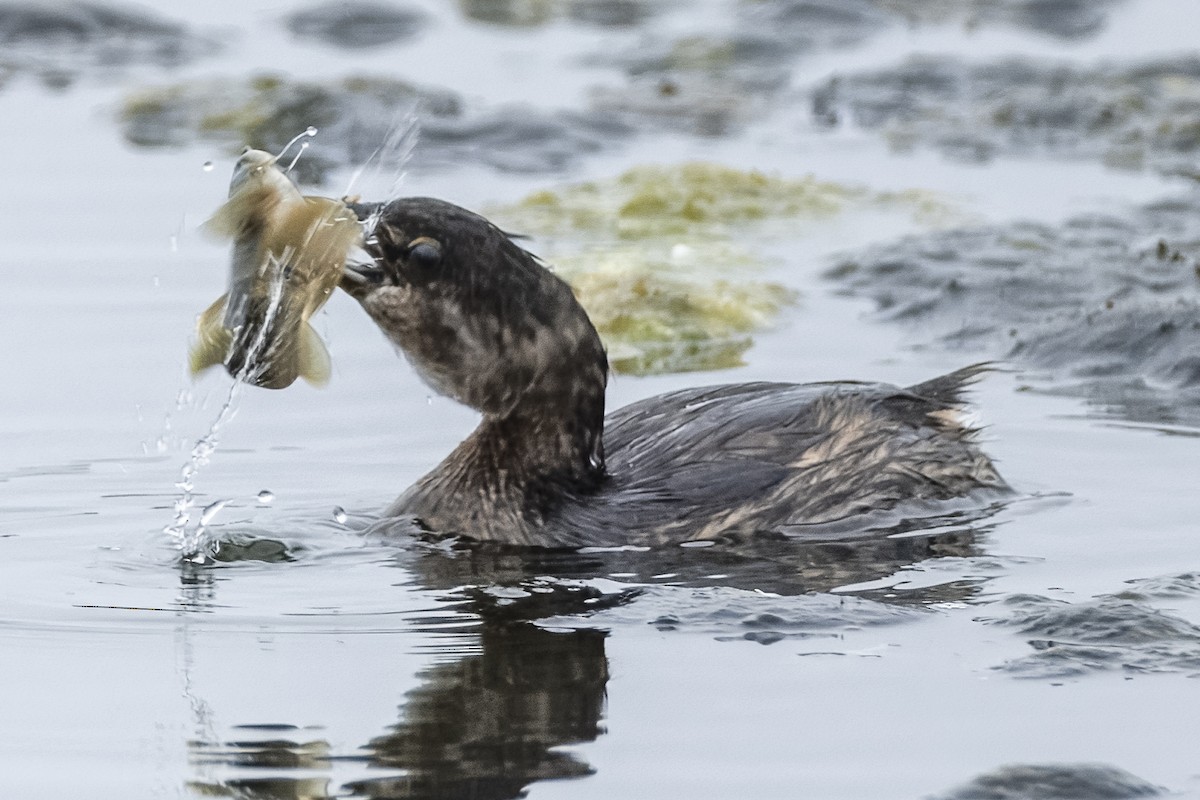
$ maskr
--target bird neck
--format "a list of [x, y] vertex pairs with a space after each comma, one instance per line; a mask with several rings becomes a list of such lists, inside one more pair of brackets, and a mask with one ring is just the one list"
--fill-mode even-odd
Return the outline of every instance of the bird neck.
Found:
[[461, 533], [478, 540], [518, 544], [545, 543], [544, 528], [563, 504], [596, 492], [606, 479], [603, 443], [604, 406], [607, 369], [602, 348], [599, 360], [583, 365], [573, 360], [562, 365], [571, 375], [549, 376], [522, 394], [520, 401], [505, 413], [486, 413], [476, 430], [445, 459], [398, 500], [389, 513], [415, 516], [433, 530], [445, 533]]
[[604, 369], [581, 370], [576, 362], [562, 364], [565, 375], [549, 375], [527, 390], [511, 409], [501, 414], [486, 414], [472, 435], [447, 460], [459, 457], [468, 465], [472, 483], [495, 489], [497, 482], [536, 494], [539, 486], [544, 485], [556, 491], [587, 492], [599, 484], [605, 473], [603, 438], [606, 373]]

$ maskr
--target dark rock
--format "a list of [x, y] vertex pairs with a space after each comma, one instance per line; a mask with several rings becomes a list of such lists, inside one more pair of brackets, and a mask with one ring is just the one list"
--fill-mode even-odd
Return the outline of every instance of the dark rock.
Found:
[[219, 48], [216, 42], [192, 32], [185, 26], [140, 9], [126, 9], [83, 2], [52, 4], [29, 2], [0, 3], [0, 84], [8, 73], [31, 72], [52, 88], [64, 88], [74, 82], [80, 74], [88, 70], [105, 69], [143, 63], [174, 67], [213, 53]]
[[959, 24], [968, 29], [983, 27], [1009, 27], [1062, 39], [1077, 40], [1092, 36], [1104, 29], [1109, 12], [1123, 0], [965, 0], [931, 3], [926, 0], [876, 0], [879, 5], [905, 18], [911, 25], [934, 24], [938, 25]]
[[573, 21], [593, 26], [608, 28], [632, 28], [641, 25], [661, 9], [664, 4], [653, 0], [571, 0], [567, 6], [567, 17]]
[[1018, 0], [1018, 2], [993, 4], [994, 12], [1010, 21], [1015, 26], [1065, 39], [1080, 39], [1095, 35], [1104, 28], [1108, 10], [1116, 3], [1103, 0]]
[[535, 27], [547, 23], [556, 17], [560, 10], [560, 3], [556, 0], [458, 0], [459, 8], [465, 17], [483, 23], [507, 27]]
[[1200, 628], [1183, 619], [1152, 608], [1143, 601], [1121, 596], [1105, 596], [1093, 601], [1070, 603], [1037, 596], [1019, 595], [1007, 599], [1003, 604], [1016, 610], [1012, 616], [991, 621], [1017, 628], [1021, 633], [1035, 637], [1027, 641], [1034, 652], [1003, 664], [997, 668], [1017, 677], [1049, 680], [1080, 676], [1092, 672], [1117, 670], [1128, 673], [1193, 672], [1200, 669]]
[[1124, 800], [1131, 798], [1160, 796], [1166, 793], [1163, 789], [1125, 771], [1108, 764], [1017, 764], [1004, 766], [982, 775], [955, 789], [926, 800]]
[[763, 0], [753, 3], [745, 3], [740, 6], [741, 21], [746, 30], [769, 31], [799, 47], [806, 49], [818, 47], [840, 47], [858, 43], [898, 22], [897, 17], [870, 0]]
[[849, 118], [863, 128], [879, 130], [901, 151], [917, 146], [931, 147], [957, 160], [982, 163], [1001, 155], [1043, 155], [1100, 160], [1111, 166], [1134, 169], [1147, 166], [1166, 173], [1191, 174], [1200, 150], [1200, 57], [1175, 57], [1137, 65], [1111, 64], [1089, 67], [1015, 59], [978, 64], [951, 57], [927, 56], [910, 58], [899, 66], [884, 70], [837, 76], [817, 87], [812, 94], [812, 116], [818, 125], [831, 126]]
[[490, 109], [469, 109], [458, 94], [390, 79], [357, 77], [325, 83], [295, 81], [280, 76], [264, 75], [245, 80], [222, 80], [184, 84], [141, 91], [127, 98], [121, 115], [126, 140], [143, 147], [179, 146], [198, 139], [227, 142], [233, 152], [246, 145], [275, 152], [311, 125], [322, 132], [313, 149], [296, 165], [299, 179], [315, 183], [334, 167], [361, 166], [385, 143], [412, 126], [419, 127], [419, 142], [406, 165], [418, 170], [475, 161], [506, 171], [532, 172], [557, 170], [626, 136], [628, 128], [600, 114], [552, 112], [513, 106]]
[[298, 37], [313, 39], [335, 46], [349, 49], [378, 47], [403, 41], [415, 37], [426, 24], [426, 15], [420, 11], [403, 8], [384, 3], [364, 1], [358, 2], [330, 2], [291, 14], [286, 21], [288, 28]]
[[844, 258], [827, 274], [849, 293], [873, 297], [883, 318], [918, 324], [943, 346], [974, 349], [1038, 371], [1051, 379], [1050, 391], [1087, 397], [1106, 412], [1145, 422], [1200, 421], [1200, 305], [1196, 267], [1200, 262], [1200, 195], [1187, 195], [1142, 207], [1126, 217], [1084, 214], [1056, 227], [1029, 223], [938, 232], [905, 239]]

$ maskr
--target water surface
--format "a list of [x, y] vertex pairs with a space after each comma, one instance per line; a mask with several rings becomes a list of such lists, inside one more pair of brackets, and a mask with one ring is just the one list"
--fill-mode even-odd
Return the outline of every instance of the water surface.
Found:
[[[174, 28], [96, 29], [0, 58], [0, 169], [10, 190], [0, 225], [6, 379], [0, 382], [0, 697], [4, 786], [17, 797], [792, 797], [1062, 797], [1054, 787], [1089, 787], [1094, 796], [1200, 796], [1195, 698], [1200, 667], [1200, 553], [1195, 538], [1200, 441], [1186, 390], [1150, 379], [1170, 414], [1145, 415], [1097, 398], [1062, 363], [1020, 360], [974, 392], [986, 444], [1020, 499], [988, 516], [851, 544], [546, 555], [463, 553], [400, 535], [363, 534], [374, 513], [445, 454], [474, 426], [473, 414], [425, 388], [348, 298], [336, 295], [315, 323], [334, 355], [329, 389], [242, 390], [194, 479], [196, 508], [224, 500], [208, 531], [224, 543], [215, 564], [182, 564], [169, 535], [182, 470], [231, 393], [226, 376], [186, 377], [185, 354], [195, 317], [222, 289], [228, 254], [195, 230], [224, 197], [235, 142], [188, 133], [171, 146], [145, 147], [126, 138], [120, 111], [131, 92], [271, 71], [317, 85], [365, 73], [454, 93], [465, 110], [419, 142], [400, 190], [498, 208], [538, 190], [612, 177], [633, 166], [703, 160], [795, 178], [809, 174], [875, 191], [934, 191], [952, 212], [935, 221], [901, 208], [858, 207], [743, 232], [764, 272], [800, 296], [729, 370], [614, 379], [610, 407], [673, 388], [718, 381], [868, 378], [911, 384], [970, 361], [1011, 356], [994, 338], [946, 339], [968, 321], [933, 314], [912, 324], [879, 312], [876, 295], [830, 276], [839, 264], [893, 249], [928, 253], [947, 229], [1038, 223], [1054, 238], [1080, 214], [1144, 220], [1148, 203], [1196, 191], [1180, 171], [1105, 162], [1097, 138], [1078, 148], [1002, 148], [982, 161], [954, 158], [938, 146], [900, 147], [874, 126], [817, 118], [813, 97], [836, 75], [871, 76], [917, 54], [982, 64], [1010, 56], [1083, 65], [1192, 58], [1198, 17], [1190, 5], [1140, 0], [1099, 5], [1040, 28], [1023, 15], [979, 15], [965, 2], [945, 18], [901, 22], [900, 4], [862, 3], [818, 26], [784, 24], [813, 3], [545, 3], [524, 4], [410, 3], [412, 30], [366, 47], [290, 31], [287, 15], [310, 7], [237, 2], [156, 8]], [[351, 183], [357, 150], [330, 131], [322, 191], [338, 195]], [[1129, 253], [1155, 252], [1155, 237], [1124, 223], [1110, 226]], [[1037, 297], [1060, 315], [1094, 297], [1066, 290]], [[1192, 323], [1196, 285], [1160, 288]], [[1186, 366], [1198, 343], [1187, 336], [1166, 357]], [[1168, 244], [1192, 259], [1196, 243], [1181, 233]], [[1106, 278], [1081, 271], [1074, 284], [1103, 288]], [[1191, 144], [1170, 161], [1200, 160]], [[388, 191], [390, 175], [362, 191]], [[531, 118], [548, 135], [526, 136]]]

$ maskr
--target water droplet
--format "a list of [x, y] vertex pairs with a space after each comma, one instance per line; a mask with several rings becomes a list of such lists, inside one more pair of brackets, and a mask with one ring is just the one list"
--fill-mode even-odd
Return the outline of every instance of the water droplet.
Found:
[[335, 506], [333, 510], [333, 518], [338, 524], [343, 524], [347, 521], [348, 516], [344, 509], [339, 506]]
[[257, 494], [257, 499], [260, 504], [266, 505], [272, 503], [276, 496], [270, 490], [262, 490]]
[[691, 257], [693, 253], [693, 250], [689, 245], [678, 243], [673, 245], [670, 252], [670, 258], [674, 261], [682, 261]]
[[219, 500], [210, 504], [204, 508], [200, 517], [200, 526], [207, 526], [226, 504], [229, 500]]
[[210, 172], [214, 170], [215, 166], [213, 161], [210, 160], [203, 163], [202, 168], [205, 172]]
[[316, 135], [318, 130], [315, 126], [310, 126], [306, 128], [305, 133], [307, 136], [312, 137]]

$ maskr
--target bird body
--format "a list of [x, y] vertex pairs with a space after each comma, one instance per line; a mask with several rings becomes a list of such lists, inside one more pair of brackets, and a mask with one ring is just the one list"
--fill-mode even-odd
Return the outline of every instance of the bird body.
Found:
[[375, 263], [348, 266], [341, 283], [434, 388], [482, 412], [479, 428], [388, 508], [387, 516], [413, 518], [430, 531], [496, 544], [533, 547], [656, 546], [760, 535], [811, 536], [847, 527], [866, 527], [877, 514], [1008, 488], [961, 418], [964, 388], [989, 368], [980, 364], [907, 388], [871, 383], [745, 383], [682, 390], [642, 400], [604, 416], [607, 359], [598, 335], [566, 284], [484, 218], [453, 205], [428, 198], [410, 198], [354, 208], [361, 216], [378, 218], [367, 248]]

